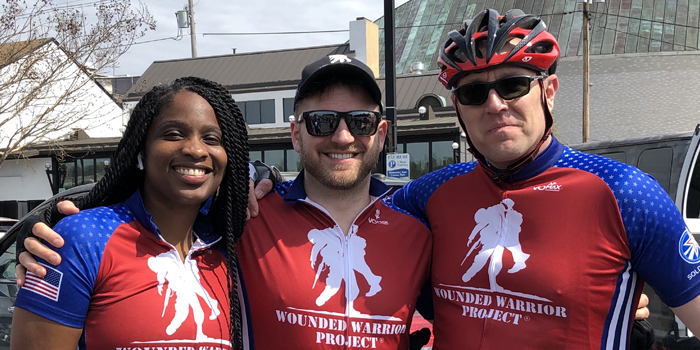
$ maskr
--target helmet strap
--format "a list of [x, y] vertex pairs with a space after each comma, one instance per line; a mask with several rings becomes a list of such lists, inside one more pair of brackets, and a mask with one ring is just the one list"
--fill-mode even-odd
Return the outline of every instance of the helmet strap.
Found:
[[541, 101], [545, 117], [545, 131], [542, 137], [534, 148], [529, 152], [515, 161], [505, 169], [499, 169], [491, 165], [488, 161], [475, 147], [470, 139], [469, 134], [461, 117], [454, 93], [451, 97], [460, 124], [466, 136], [466, 140], [469, 146], [468, 150], [477, 160], [489, 174], [492, 181], [496, 183], [505, 182], [512, 182], [513, 175], [535, 159], [538, 154], [541, 147], [551, 134], [553, 122], [553, 118], [551, 113], [547, 104], [546, 93], [544, 87], [543, 79], [539, 79], [538, 82], [542, 91], [541, 96]]

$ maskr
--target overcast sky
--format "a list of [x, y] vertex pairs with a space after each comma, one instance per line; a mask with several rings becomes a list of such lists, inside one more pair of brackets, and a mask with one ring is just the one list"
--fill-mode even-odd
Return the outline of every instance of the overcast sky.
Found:
[[[237, 53], [265, 51], [342, 43], [349, 39], [349, 32], [315, 34], [222, 36], [203, 35], [207, 33], [316, 31], [331, 30], [347, 30], [351, 21], [358, 17], [364, 17], [374, 21], [383, 16], [383, 1], [378, 0], [194, 0], [197, 49], [198, 57], [228, 54], [235, 48]], [[127, 75], [141, 75], [153, 61], [174, 59], [191, 57], [189, 29], [183, 29], [184, 36], [178, 41], [169, 39], [134, 45], [120, 60], [119, 66], [106, 74]], [[182, 9], [187, 4], [187, 0], [142, 0], [157, 22], [157, 30], [149, 32], [137, 42], [176, 37], [178, 33], [175, 12]], [[396, 8], [409, 0], [395, 0]], [[57, 5], [64, 0], [56, 0]]]

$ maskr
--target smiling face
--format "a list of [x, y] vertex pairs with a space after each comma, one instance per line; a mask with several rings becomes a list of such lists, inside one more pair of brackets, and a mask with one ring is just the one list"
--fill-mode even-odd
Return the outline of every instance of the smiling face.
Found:
[[[296, 121], [291, 123], [291, 131], [294, 148], [300, 155], [300, 159], [306, 175], [312, 180], [332, 190], [349, 190], [354, 188], [364, 181], [368, 181], [371, 170], [376, 163], [380, 153], [383, 148], [387, 127], [386, 121], [380, 121], [376, 135], [360, 137], [350, 133], [344, 120], [341, 120], [337, 130], [331, 135], [322, 137], [309, 135], [303, 122]], [[343, 112], [357, 110], [366, 110], [379, 111], [378, 105], [361, 89], [353, 89], [340, 85], [331, 88], [322, 94], [307, 97], [299, 103], [296, 111], [297, 116], [306, 111], [319, 110], [331, 110]]]
[[[500, 169], [504, 169], [511, 164], [532, 150], [537, 144], [545, 133], [545, 117], [541, 99], [542, 90], [537, 80], [531, 82], [530, 92], [526, 95], [510, 100], [503, 100], [494, 89], [489, 91], [486, 102], [478, 106], [456, 104], [460, 117], [466, 128], [467, 133], [474, 146], [491, 164]], [[523, 75], [536, 75], [533, 71], [524, 68], [503, 66], [477, 73], [468, 74], [457, 81], [455, 87], [474, 82], [491, 82], [505, 77]], [[553, 108], [554, 96], [558, 87], [558, 79], [554, 74], [542, 80], [545, 87], [547, 104], [549, 109]], [[540, 149], [544, 150], [551, 140], [549, 137]]]
[[198, 206], [216, 191], [223, 178], [227, 161], [227, 156], [221, 142], [222, 134], [214, 111], [207, 101], [196, 93], [181, 91], [174, 96], [172, 102], [155, 118], [148, 131], [143, 156], [145, 170], [144, 193], [144, 202], [173, 203]]

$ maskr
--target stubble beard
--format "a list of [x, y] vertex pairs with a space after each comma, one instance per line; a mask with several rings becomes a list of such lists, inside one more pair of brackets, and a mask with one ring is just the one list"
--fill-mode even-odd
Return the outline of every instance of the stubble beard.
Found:
[[350, 190], [355, 188], [368, 178], [373, 167], [377, 162], [380, 154], [379, 143], [375, 142], [371, 149], [365, 151], [364, 157], [356, 174], [347, 176], [334, 176], [335, 170], [342, 170], [343, 166], [337, 166], [333, 169], [325, 169], [319, 162], [314, 160], [311, 153], [316, 152], [315, 150], [305, 152], [302, 139], [300, 137], [300, 160], [305, 172], [307, 173], [327, 188], [338, 191]]

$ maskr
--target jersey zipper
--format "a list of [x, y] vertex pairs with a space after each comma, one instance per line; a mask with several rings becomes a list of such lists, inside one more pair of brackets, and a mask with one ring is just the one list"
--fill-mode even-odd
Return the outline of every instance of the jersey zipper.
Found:
[[[330, 214], [327, 210], [317, 203], [307, 198], [299, 200], [316, 208], [322, 212], [334, 222], [334, 234], [342, 236], [340, 237], [343, 247], [343, 254], [345, 289], [344, 290], [346, 301], [344, 316], [347, 326], [345, 332], [345, 337], [349, 342], [350, 336], [350, 330], [351, 326], [350, 319], [350, 309], [354, 310], [354, 301], [349, 300], [351, 292], [350, 287], [355, 280], [355, 278], [351, 264], [350, 253], [351, 255], [349, 240], [351, 236], [356, 235], [360, 225], [356, 225], [357, 219], [371, 207], [373, 206], [375, 202], [381, 198], [372, 196], [370, 203], [358, 213], [358, 214], [353, 220], [347, 235], [344, 235], [337, 222]], [[350, 349], [346, 344], [343, 349]]]

